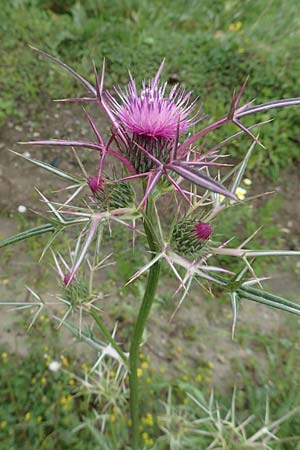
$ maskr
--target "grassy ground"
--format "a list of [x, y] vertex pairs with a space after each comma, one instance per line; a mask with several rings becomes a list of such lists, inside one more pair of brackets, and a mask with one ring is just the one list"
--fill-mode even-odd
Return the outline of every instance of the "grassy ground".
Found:
[[[256, 98], [258, 102], [299, 95], [300, 89], [298, 60], [300, 51], [297, 43], [299, 36], [299, 9], [296, 0], [207, 1], [159, 0], [150, 2], [143, 0], [106, 0], [67, 1], [51, 0], [14, 0], [3, 3], [0, 13], [0, 27], [2, 47], [0, 81], [3, 93], [0, 103], [0, 118], [4, 121], [7, 115], [19, 115], [21, 122], [28, 107], [42, 108], [45, 97], [55, 98], [74, 94], [78, 89], [70, 78], [47, 62], [40, 60], [27, 46], [28, 42], [57, 56], [92, 80], [92, 59], [100, 66], [104, 56], [107, 61], [107, 87], [127, 81], [129, 68], [138, 80], [152, 75], [165, 56], [166, 60], [165, 76], [172, 81], [179, 81], [195, 91], [205, 103], [205, 111], [211, 117], [220, 115], [227, 109], [233, 89], [239, 87], [246, 77], [250, 76], [247, 98]], [[299, 116], [294, 109], [274, 114], [281, 118], [262, 132], [262, 138], [268, 150], [259, 154], [253, 164], [260, 163], [260, 169], [274, 176], [278, 175], [278, 169], [287, 166], [298, 157], [297, 144], [299, 140]], [[238, 148], [233, 147], [232, 152], [238, 154]], [[271, 118], [268, 113], [263, 119]]]

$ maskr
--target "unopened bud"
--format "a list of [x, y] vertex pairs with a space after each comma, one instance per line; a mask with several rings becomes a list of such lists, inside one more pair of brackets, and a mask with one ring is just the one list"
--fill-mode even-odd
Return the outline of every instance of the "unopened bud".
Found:
[[211, 237], [212, 233], [212, 229], [210, 224], [208, 223], [202, 222], [198, 222], [195, 226], [195, 231], [197, 238], [201, 241], [205, 241], [209, 239]]
[[68, 273], [69, 274], [65, 274], [64, 277], [63, 281], [65, 286], [68, 286], [71, 282], [73, 278], [73, 276], [72, 275]]
[[177, 251], [183, 255], [187, 255], [194, 256], [198, 254], [204, 246], [207, 240], [211, 237], [212, 231], [210, 224], [202, 222], [197, 222], [193, 219], [188, 218], [184, 218], [175, 225], [172, 236]]
[[96, 177], [94, 176], [90, 176], [87, 181], [88, 185], [90, 188], [93, 194], [95, 194], [100, 190], [102, 189], [104, 184], [104, 180], [101, 178]]

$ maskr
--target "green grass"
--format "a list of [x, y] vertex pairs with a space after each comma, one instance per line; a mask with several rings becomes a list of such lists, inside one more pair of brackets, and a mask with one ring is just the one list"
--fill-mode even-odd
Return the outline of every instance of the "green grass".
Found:
[[[164, 57], [166, 57], [166, 67], [164, 75], [174, 81], [179, 81], [195, 91], [205, 103], [205, 110], [209, 117], [215, 117], [227, 111], [233, 89], [239, 87], [247, 75], [251, 75], [246, 95], [247, 99], [255, 97], [260, 102], [277, 98], [298, 96], [300, 91], [299, 72], [298, 64], [300, 52], [298, 44], [300, 14], [295, 0], [251, 1], [208, 1], [158, 0], [151, 2], [144, 0], [87, 0], [83, 2], [51, 0], [15, 0], [2, 5], [0, 13], [0, 30], [2, 46], [2, 62], [0, 72], [0, 80], [4, 92], [0, 104], [0, 118], [3, 122], [8, 115], [18, 115], [21, 120], [27, 113], [27, 107], [42, 108], [44, 99], [78, 94], [80, 90], [67, 75], [58, 70], [49, 63], [38, 58], [26, 45], [30, 43], [59, 57], [92, 80], [92, 59], [100, 66], [104, 56], [107, 61], [107, 87], [127, 81], [129, 68], [138, 81], [153, 74]], [[278, 175], [278, 170], [299, 158], [297, 149], [299, 118], [296, 108], [273, 114], [279, 119], [263, 131], [261, 137], [268, 150], [258, 152], [253, 164], [260, 163], [260, 169], [274, 176]], [[234, 144], [229, 151], [237, 156], [244, 152], [239, 144]], [[262, 119], [271, 117], [265, 115]]]
[[[30, 353], [26, 356], [17, 355], [2, 347], [0, 354], [1, 397], [0, 416], [0, 449], [25, 450], [63, 448], [67, 450], [87, 450], [107, 448], [114, 450], [125, 449], [128, 436], [128, 411], [126, 407], [126, 392], [114, 392], [114, 379], [116, 367], [108, 365], [106, 370], [100, 377], [95, 373], [87, 378], [89, 367], [86, 362], [90, 358], [85, 354], [85, 364], [73, 356], [62, 354], [56, 333], [47, 316], [42, 315], [32, 329], [28, 340]], [[238, 343], [252, 350], [250, 357], [234, 361], [232, 367], [233, 373], [241, 373], [243, 382], [239, 382], [236, 399], [236, 412], [237, 424], [251, 415], [255, 416], [247, 427], [247, 436], [254, 434], [263, 424], [267, 397], [270, 405], [270, 421], [280, 418], [300, 404], [299, 390], [300, 380], [297, 369], [299, 362], [298, 327], [288, 325], [273, 336], [253, 336], [247, 326], [239, 330]], [[183, 353], [174, 349], [172, 359], [177, 360], [178, 370], [176, 377], [166, 377], [162, 370], [154, 367], [149, 356], [144, 353], [140, 355], [140, 374], [142, 402], [142, 424], [141, 433], [147, 433], [148, 439], [158, 443], [155, 449], [169, 450], [168, 439], [156, 441], [163, 435], [161, 428], [162, 424], [169, 429], [170, 435], [178, 436], [181, 450], [206, 448], [213, 439], [206, 436], [197, 436], [189, 431], [194, 419], [203, 417], [203, 412], [187, 398], [186, 391], [202, 401], [209, 398], [213, 365], [208, 361], [195, 358], [194, 367], [181, 365]], [[278, 435], [281, 439], [273, 449], [279, 450], [297, 450], [300, 418], [299, 412], [281, 425]], [[228, 446], [220, 447], [232, 450], [252, 450], [247, 446], [241, 446], [235, 441], [233, 428], [229, 425], [221, 433]], [[231, 406], [231, 393], [218, 386], [216, 394], [222, 417]], [[109, 447], [101, 447], [100, 425], [106, 415], [105, 437], [110, 443]], [[62, 367], [56, 372], [49, 371], [49, 363], [54, 360], [60, 361]], [[166, 405], [169, 401], [170, 388], [172, 392], [172, 406], [167, 413]], [[47, 338], [47, 345], [41, 348], [40, 341], [41, 335]], [[195, 428], [204, 428], [200, 422]], [[96, 420], [96, 410], [101, 416]], [[209, 431], [216, 432], [213, 425]], [[89, 383], [83, 384], [85, 378]], [[152, 448], [150, 444], [144, 448]]]

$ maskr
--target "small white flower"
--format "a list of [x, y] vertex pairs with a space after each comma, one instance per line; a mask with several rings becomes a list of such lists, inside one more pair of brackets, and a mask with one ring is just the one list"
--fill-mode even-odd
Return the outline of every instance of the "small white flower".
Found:
[[247, 193], [246, 189], [244, 189], [240, 187], [238, 187], [235, 192], [236, 195], [239, 200], [243, 200], [245, 199], [246, 191]]
[[246, 179], [243, 179], [243, 183], [247, 186], [250, 186], [252, 184], [252, 180], [248, 178], [244, 178]]
[[24, 213], [27, 211], [27, 207], [23, 205], [19, 205], [18, 208], [18, 212], [23, 214]]
[[23, 154], [24, 157], [26, 158], [30, 158], [31, 157], [31, 153], [29, 151], [25, 151]]
[[54, 360], [49, 363], [49, 370], [53, 372], [57, 372], [60, 368], [61, 365], [60, 362]]

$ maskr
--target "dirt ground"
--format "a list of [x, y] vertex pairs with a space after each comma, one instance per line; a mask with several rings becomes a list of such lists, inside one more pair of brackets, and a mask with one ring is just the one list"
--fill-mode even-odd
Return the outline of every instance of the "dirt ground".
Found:
[[[0, 181], [1, 185], [0, 198], [0, 239], [9, 236], [16, 230], [16, 215], [20, 221], [19, 205], [27, 206], [26, 219], [33, 217], [39, 201], [34, 185], [46, 193], [64, 186], [64, 182], [26, 162], [9, 151], [13, 150], [23, 153], [28, 152], [32, 156], [74, 173], [76, 162], [70, 148], [43, 148], [17, 145], [17, 141], [21, 141], [54, 138], [80, 138], [85, 140], [92, 135], [88, 124], [80, 105], [62, 105], [51, 103], [45, 105], [45, 110], [41, 112], [35, 120], [27, 119], [20, 124], [15, 121], [10, 121], [0, 131]], [[170, 367], [181, 359], [180, 349], [184, 347], [183, 358], [186, 362], [196, 364], [200, 359], [214, 364], [213, 381], [219, 384], [228, 384], [228, 375], [231, 370], [233, 359], [261, 358], [254, 349], [245, 346], [237, 339], [232, 342], [231, 335], [232, 314], [229, 298], [227, 304], [222, 303], [217, 299], [206, 299], [199, 289], [195, 288], [173, 321], [169, 322], [172, 308], [167, 309], [152, 318], [146, 346], [157, 366], [166, 365], [167, 360]], [[274, 215], [273, 219], [282, 231], [282, 241], [285, 248], [295, 249], [300, 240], [298, 225], [300, 221], [300, 171], [296, 168], [274, 183], [266, 182], [260, 175], [255, 178], [252, 188], [254, 193], [274, 189], [283, 200], [281, 210]], [[23, 300], [25, 294], [24, 285], [31, 281], [32, 272], [36, 278], [42, 277], [42, 270], [32, 258], [32, 254], [26, 254], [21, 243], [10, 249], [11, 254], [1, 258], [0, 277], [0, 302]], [[254, 334], [277, 334], [281, 327], [287, 327], [287, 320], [296, 320], [294, 316], [287, 318], [283, 313], [249, 303], [242, 303], [238, 318], [237, 335], [246, 326]], [[291, 270], [293, 263], [300, 265], [300, 260], [296, 259], [290, 263], [285, 260], [273, 269], [272, 280], [265, 285], [277, 293], [296, 298], [300, 293], [299, 276], [295, 270]], [[2, 307], [0, 318], [0, 345], [8, 343], [13, 350], [26, 351], [24, 340], [26, 331], [15, 324], [15, 312], [9, 312], [7, 307]], [[91, 174], [98, 161], [90, 152], [84, 151], [82, 159]], [[97, 112], [99, 128], [105, 130], [103, 117]], [[61, 344], [75, 349], [74, 342], [70, 339]], [[239, 374], [230, 378], [230, 384], [238, 381]], [[48, 291], [54, 281], [54, 277], [43, 289]], [[170, 290], [175, 287], [171, 284], [163, 289]], [[186, 333], [187, 329], [192, 330], [192, 334]], [[136, 299], [129, 299], [134, 303]]]

